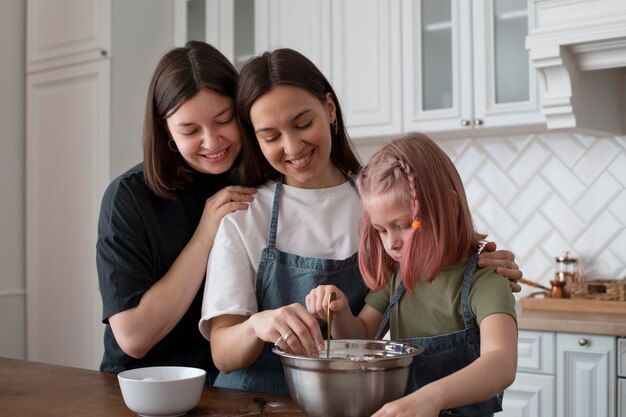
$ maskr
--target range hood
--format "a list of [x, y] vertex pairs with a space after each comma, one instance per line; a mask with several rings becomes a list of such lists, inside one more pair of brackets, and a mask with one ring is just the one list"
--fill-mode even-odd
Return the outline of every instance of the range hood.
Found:
[[531, 0], [534, 14], [535, 27], [526, 38], [526, 47], [533, 65], [538, 72], [542, 90], [541, 99], [543, 111], [546, 117], [548, 129], [566, 129], [596, 135], [625, 135], [626, 115], [625, 110], [626, 92], [625, 88], [626, 64], [626, 0]]

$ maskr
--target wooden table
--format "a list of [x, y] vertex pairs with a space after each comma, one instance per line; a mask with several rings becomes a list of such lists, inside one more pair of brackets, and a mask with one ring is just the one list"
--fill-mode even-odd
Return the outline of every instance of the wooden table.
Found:
[[[4, 358], [0, 358], [0, 416], [40, 417], [55, 416], [77, 416], [110, 417], [137, 416], [124, 405], [116, 374], [91, 370]], [[293, 401], [291, 397], [217, 388], [206, 386], [198, 405], [186, 415], [190, 417], [203, 416], [258, 416], [305, 417], [306, 415]]]

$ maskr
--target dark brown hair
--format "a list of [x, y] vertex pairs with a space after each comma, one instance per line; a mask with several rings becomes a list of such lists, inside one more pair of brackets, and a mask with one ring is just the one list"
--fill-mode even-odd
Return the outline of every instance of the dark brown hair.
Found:
[[143, 135], [144, 167], [144, 177], [149, 188], [159, 197], [173, 199], [175, 190], [181, 189], [191, 181], [191, 171], [183, 158], [179, 153], [172, 151], [168, 145], [170, 138], [165, 119], [170, 116], [187, 100], [193, 97], [202, 89], [208, 89], [233, 99], [238, 73], [228, 59], [216, 49], [207, 43], [196, 41], [190, 41], [185, 46], [172, 49], [161, 58], [153, 74], [148, 92]]
[[281, 174], [271, 166], [262, 153], [250, 117], [250, 109], [257, 99], [279, 85], [289, 85], [304, 89], [320, 100], [324, 105], [327, 100], [327, 94], [330, 93], [336, 107], [337, 132], [329, 126], [331, 130], [332, 144], [330, 158], [333, 164], [345, 173], [357, 173], [361, 166], [346, 132], [339, 102], [331, 85], [318, 68], [308, 59], [300, 53], [294, 50], [284, 48], [270, 52], [266, 52], [248, 62], [241, 71], [236, 92], [236, 105], [242, 138], [242, 160], [239, 166], [239, 177], [242, 185], [251, 186], [257, 186], [270, 179], [276, 180]]

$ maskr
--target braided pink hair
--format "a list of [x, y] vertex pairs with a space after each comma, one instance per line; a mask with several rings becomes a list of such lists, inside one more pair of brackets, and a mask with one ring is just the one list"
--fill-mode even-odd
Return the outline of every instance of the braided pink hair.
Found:
[[[486, 236], [475, 232], [461, 178], [449, 157], [425, 134], [411, 133], [387, 143], [376, 153], [358, 175], [357, 182], [364, 208], [359, 255], [359, 265], [366, 284], [373, 290], [381, 289], [386, 283], [389, 276], [399, 270], [407, 290], [411, 291], [417, 278], [432, 281], [444, 265], [462, 261], [478, 248], [478, 242]], [[367, 213], [368, 205], [375, 202], [380, 204], [381, 200], [389, 205], [404, 205], [411, 213], [413, 220], [420, 220], [421, 228], [412, 230], [402, 249], [402, 257], [399, 265], [386, 253], [379, 234], [372, 226]]]
[[[405, 163], [403, 159], [398, 159], [398, 164], [404, 171], [409, 183], [408, 185], [409, 191], [411, 198], [411, 210], [413, 225], [417, 221], [418, 209], [418, 203], [416, 190], [415, 185], [415, 177], [413, 173], [407, 163]], [[415, 229], [419, 228], [414, 226], [413, 228]]]

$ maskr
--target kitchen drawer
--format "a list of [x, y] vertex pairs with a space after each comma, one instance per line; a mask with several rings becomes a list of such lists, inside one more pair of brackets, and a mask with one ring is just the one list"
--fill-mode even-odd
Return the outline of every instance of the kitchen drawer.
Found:
[[617, 376], [626, 377], [626, 337], [621, 337], [617, 339]]
[[617, 417], [626, 417], [626, 379], [622, 378], [617, 380]]
[[549, 332], [519, 331], [518, 340], [518, 372], [527, 372], [547, 374], [555, 374], [555, 333]]
[[521, 416], [544, 417], [554, 417], [556, 406], [555, 402], [556, 392], [556, 387], [555, 376], [551, 375], [544, 375], [525, 373], [517, 373], [515, 381], [504, 392], [502, 407], [503, 411], [497, 414], [498, 417], [517, 417]]

